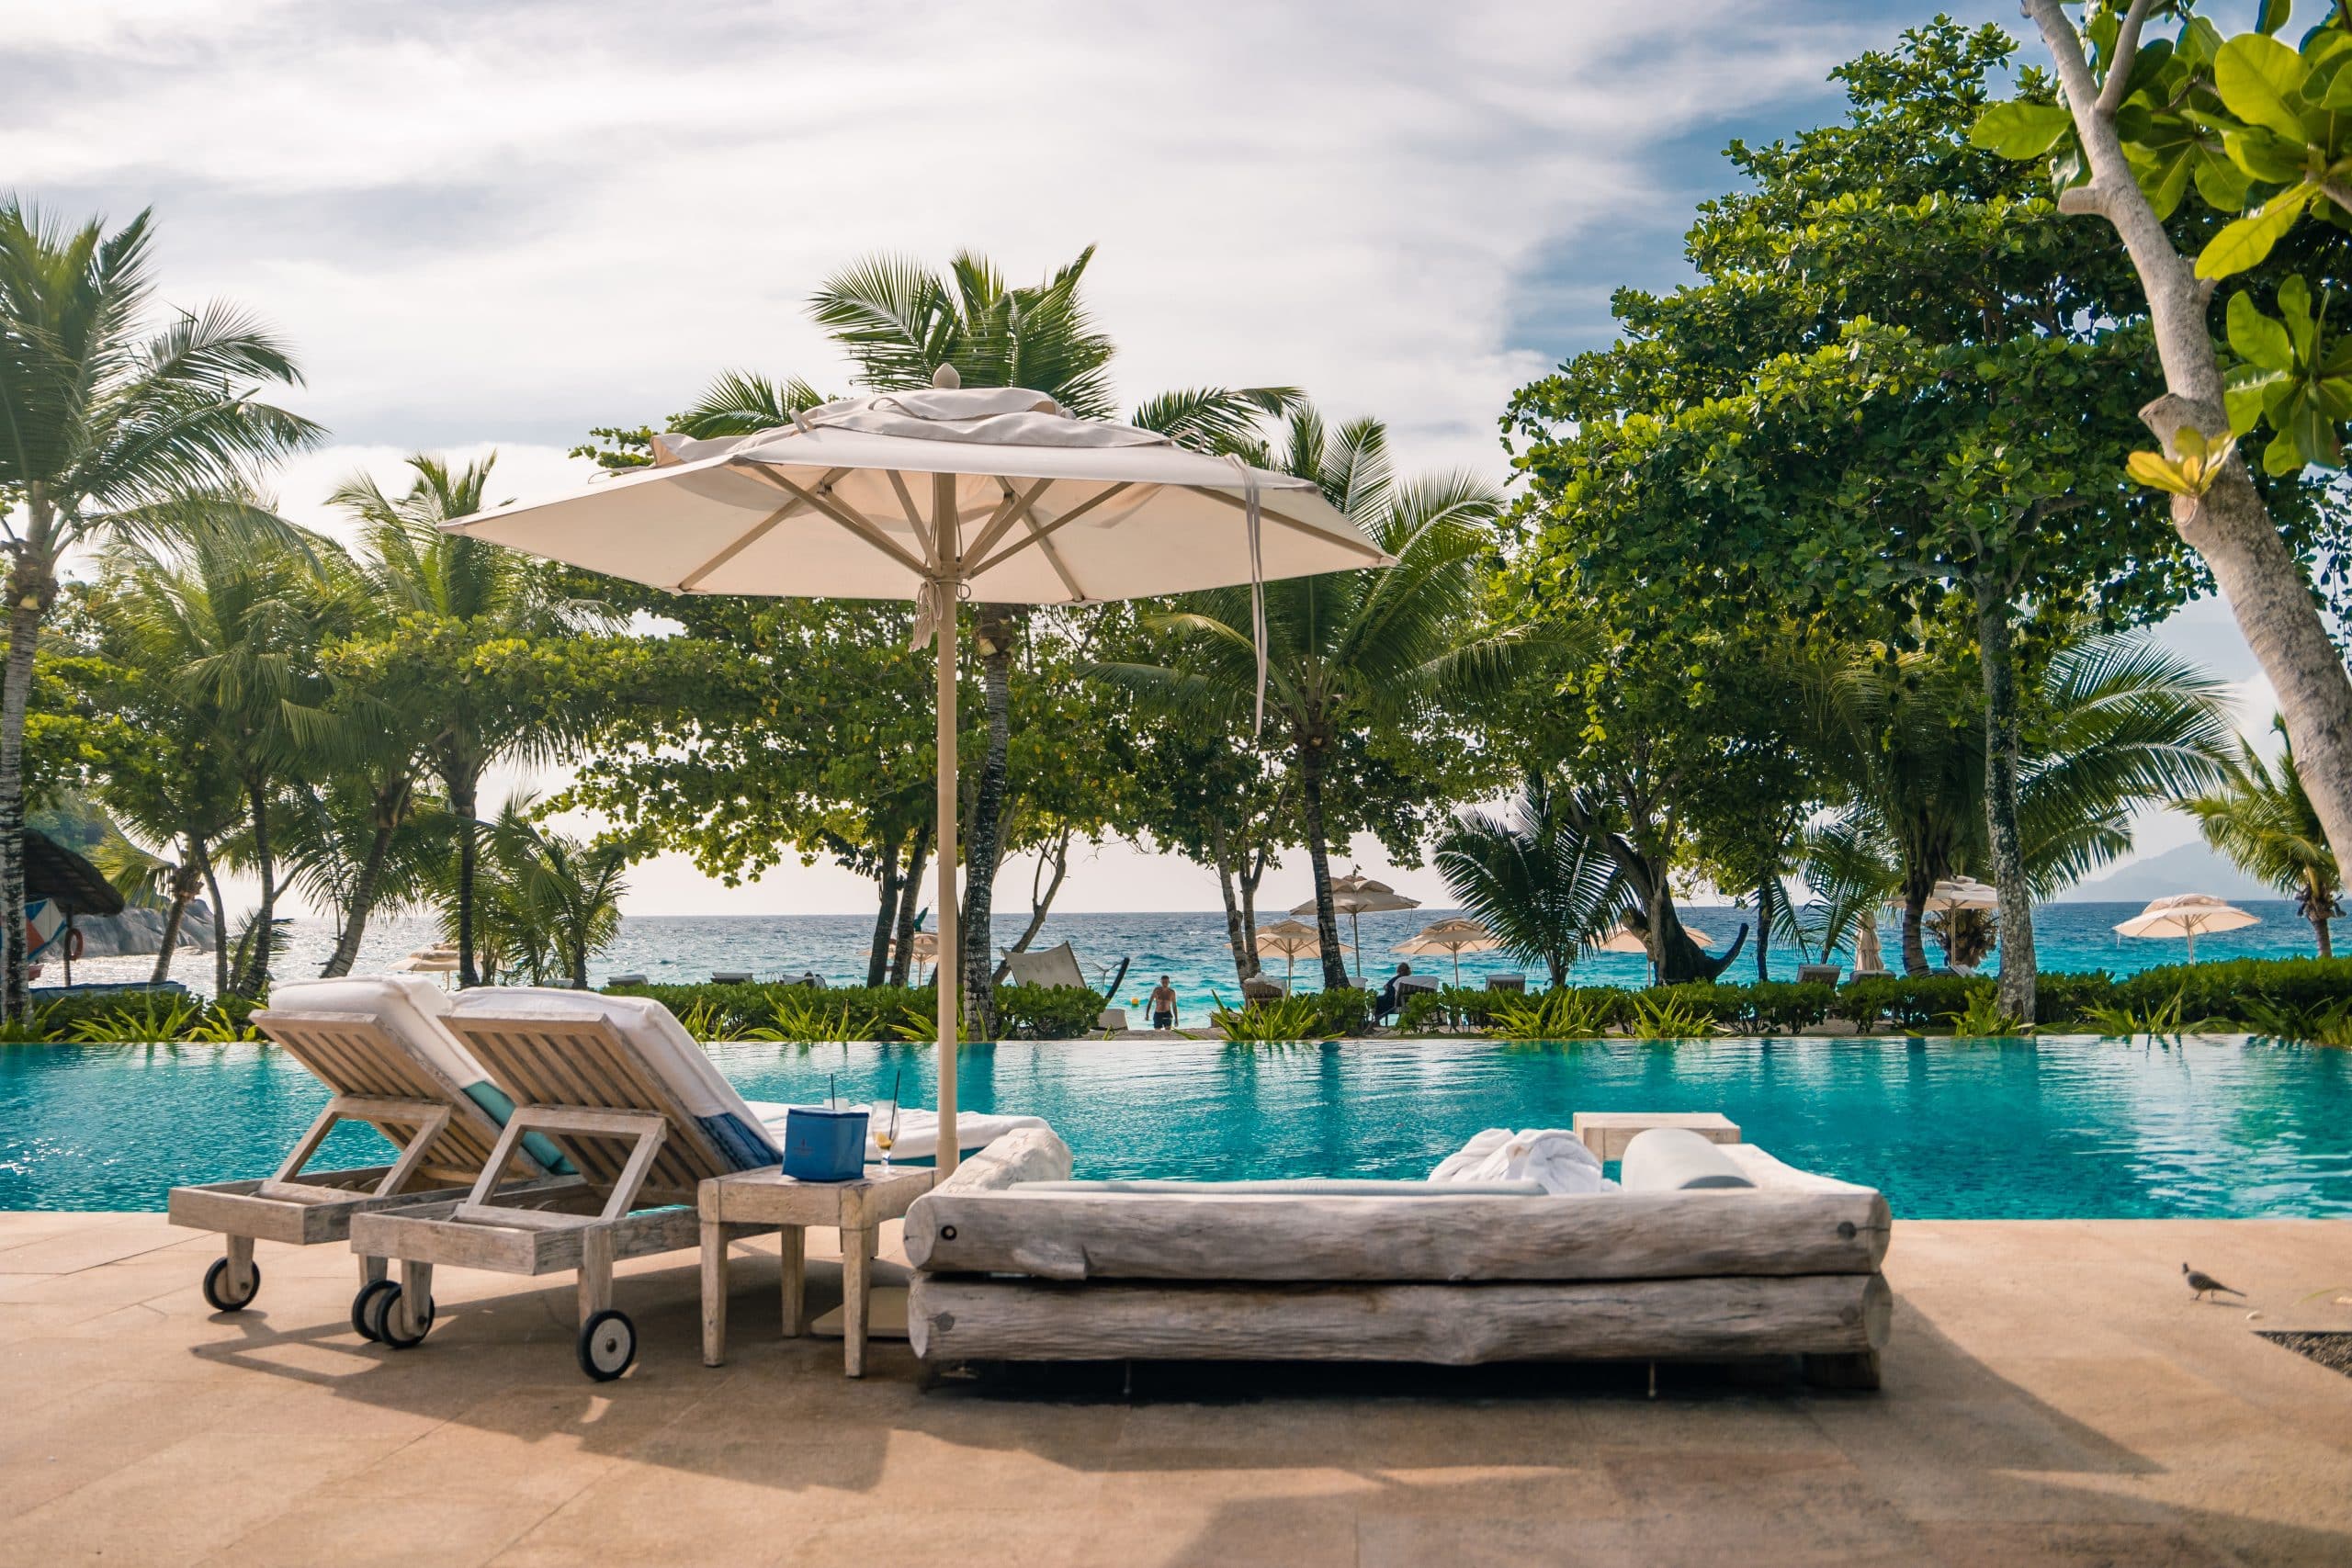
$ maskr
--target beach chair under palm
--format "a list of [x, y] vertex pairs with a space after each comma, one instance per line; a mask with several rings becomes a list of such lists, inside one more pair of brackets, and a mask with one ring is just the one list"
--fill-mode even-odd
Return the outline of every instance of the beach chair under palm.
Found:
[[[634, 1360], [638, 1338], [632, 1320], [613, 1306], [613, 1267], [620, 1261], [700, 1246], [695, 1189], [706, 1179], [780, 1163], [775, 1139], [665, 1007], [650, 999], [565, 990], [483, 988], [460, 994], [448, 1021], [451, 1030], [515, 1104], [498, 1152], [510, 1153], [527, 1136], [545, 1136], [583, 1177], [582, 1189], [552, 1196], [500, 1194], [489, 1179], [449, 1200], [359, 1217], [351, 1230], [354, 1251], [401, 1262], [401, 1276], [373, 1305], [372, 1336], [398, 1349], [420, 1343], [434, 1321], [431, 1279], [435, 1266], [467, 1267], [526, 1277], [572, 1271], [578, 1278], [578, 1359], [584, 1372], [599, 1380], [618, 1377]], [[775, 1226], [745, 1226], [729, 1237], [763, 1234]]]
[[[505, 1148], [493, 1162], [510, 1104], [445, 1026], [450, 998], [427, 979], [403, 976], [283, 983], [273, 990], [273, 1007], [252, 1014], [253, 1023], [330, 1089], [333, 1095], [271, 1177], [174, 1188], [166, 1201], [171, 1224], [221, 1234], [226, 1253], [207, 1270], [202, 1291], [219, 1312], [239, 1312], [251, 1304], [261, 1284], [253, 1252], [256, 1239], [302, 1246], [345, 1241], [357, 1214], [455, 1197], [480, 1184], [508, 1191], [549, 1191], [572, 1184], [553, 1145], [537, 1138]], [[345, 1122], [369, 1123], [390, 1143], [395, 1156], [387, 1164], [329, 1171], [306, 1169], [335, 1128]], [[363, 1259], [352, 1321], [361, 1324], [370, 1293], [385, 1278], [381, 1260]]]

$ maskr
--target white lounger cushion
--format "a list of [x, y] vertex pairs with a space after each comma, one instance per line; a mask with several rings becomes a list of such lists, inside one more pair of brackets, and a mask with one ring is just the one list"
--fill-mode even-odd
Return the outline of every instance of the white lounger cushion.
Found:
[[1637, 1134], [1626, 1147], [1621, 1168], [1623, 1187], [1630, 1191], [1659, 1191], [1714, 1189], [1753, 1189], [1757, 1184], [1718, 1145], [1690, 1128], [1657, 1127]]
[[[423, 976], [353, 976], [278, 982], [270, 988], [268, 1006], [284, 1011], [374, 1016], [405, 1047], [449, 1078], [502, 1127], [513, 1112], [513, 1100], [490, 1079], [484, 1069], [440, 1021], [453, 1011], [451, 994]], [[529, 1154], [549, 1170], [568, 1172], [572, 1168], [553, 1144], [538, 1134], [527, 1134], [522, 1141]]]
[[781, 1162], [781, 1150], [755, 1113], [663, 1004], [650, 998], [541, 987], [480, 987], [458, 993], [450, 1009], [453, 1016], [605, 1021], [640, 1054], [682, 1106], [695, 1117], [739, 1168], [750, 1169]]
[[1558, 1129], [1488, 1129], [1473, 1136], [1463, 1148], [1441, 1162], [1430, 1173], [1431, 1184], [1535, 1182], [1544, 1192], [1555, 1195], [1578, 1195], [1613, 1190], [1617, 1185], [1605, 1178], [1600, 1161], [1573, 1132]]
[[[903, 1105], [899, 1111], [896, 1139], [889, 1155], [894, 1161], [935, 1158], [938, 1147], [938, 1116], [935, 1110]], [[990, 1114], [959, 1111], [957, 1121], [958, 1152], [968, 1156], [1018, 1128], [1046, 1128], [1047, 1122], [1035, 1116]], [[749, 1103], [771, 1135], [779, 1141], [783, 1138], [786, 1114], [793, 1108], [790, 1104], [756, 1101]], [[868, 1112], [867, 1160], [878, 1160], [882, 1155], [872, 1135], [888, 1122], [889, 1107], [867, 1104], [847, 1107]], [[801, 1109], [820, 1108], [811, 1104]]]

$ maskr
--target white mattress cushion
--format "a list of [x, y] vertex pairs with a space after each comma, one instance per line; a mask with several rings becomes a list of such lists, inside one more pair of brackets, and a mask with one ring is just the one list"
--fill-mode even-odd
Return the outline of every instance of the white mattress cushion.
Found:
[[652, 998], [605, 995], [597, 992], [542, 987], [484, 987], [458, 992], [450, 1008], [454, 1016], [606, 1021], [637, 1050], [684, 1108], [707, 1124], [744, 1168], [781, 1159], [756, 1114], [664, 1005]]
[[483, 1069], [439, 1021], [451, 1011], [451, 997], [442, 987], [422, 976], [355, 976], [337, 978], [280, 981], [271, 987], [266, 1006], [278, 1010], [378, 1016], [396, 1039], [450, 1077], [462, 1089], [486, 1079]]

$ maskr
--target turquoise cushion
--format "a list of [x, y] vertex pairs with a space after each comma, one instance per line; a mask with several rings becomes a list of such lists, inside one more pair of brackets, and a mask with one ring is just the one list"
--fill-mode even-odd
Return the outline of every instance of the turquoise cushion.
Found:
[[[522, 1146], [544, 1168], [552, 1174], [567, 1175], [577, 1174], [576, 1170], [552, 1141], [537, 1132], [525, 1132], [520, 1140]], [[512, 1117], [515, 1106], [511, 1099], [487, 1079], [467, 1086], [466, 1093], [503, 1128]]]

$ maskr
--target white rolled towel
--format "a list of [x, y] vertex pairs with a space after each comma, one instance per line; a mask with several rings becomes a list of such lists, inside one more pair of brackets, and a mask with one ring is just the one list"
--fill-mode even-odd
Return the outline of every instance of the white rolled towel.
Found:
[[1604, 1177], [1601, 1162], [1573, 1132], [1560, 1129], [1489, 1129], [1474, 1135], [1462, 1149], [1440, 1163], [1429, 1176], [1432, 1183], [1463, 1183], [1531, 1179], [1553, 1195], [1586, 1194], [1614, 1190], [1618, 1184]]

